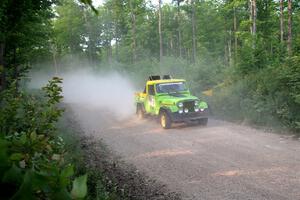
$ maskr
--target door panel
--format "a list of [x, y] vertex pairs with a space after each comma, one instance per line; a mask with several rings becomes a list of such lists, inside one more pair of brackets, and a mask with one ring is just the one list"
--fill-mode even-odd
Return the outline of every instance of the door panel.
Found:
[[145, 105], [146, 108], [145, 108], [148, 113], [154, 114], [155, 112], [155, 94], [154, 85], [148, 85], [147, 88], [147, 95]]

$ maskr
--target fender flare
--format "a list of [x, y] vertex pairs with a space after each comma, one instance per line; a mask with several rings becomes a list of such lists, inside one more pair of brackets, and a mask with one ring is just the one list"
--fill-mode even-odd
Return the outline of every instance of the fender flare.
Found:
[[164, 107], [160, 107], [159, 112], [159, 116], [163, 110], [165, 112], [170, 116], [172, 112], [171, 112], [170, 108], [163, 106]]

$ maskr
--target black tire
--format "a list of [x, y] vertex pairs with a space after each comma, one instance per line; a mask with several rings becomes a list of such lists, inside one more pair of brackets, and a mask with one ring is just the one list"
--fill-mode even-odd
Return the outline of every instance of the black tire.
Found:
[[162, 128], [166, 129], [170, 129], [172, 125], [172, 121], [170, 117], [166, 111], [162, 111], [160, 115], [160, 123], [162, 127]]
[[143, 107], [139, 104], [138, 103], [136, 110], [136, 112], [138, 119], [144, 119], [145, 117], [145, 113]]
[[203, 126], [207, 126], [208, 120], [208, 118], [203, 118], [199, 120], [199, 124]]

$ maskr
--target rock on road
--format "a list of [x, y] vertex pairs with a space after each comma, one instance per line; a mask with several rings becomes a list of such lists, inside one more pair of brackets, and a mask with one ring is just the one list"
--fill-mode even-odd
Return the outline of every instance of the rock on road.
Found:
[[234, 199], [266, 199], [279, 200], [288, 199], [295, 200], [300, 199], [300, 141], [289, 136], [270, 133], [235, 124], [210, 119], [208, 127], [179, 125], [172, 129], [163, 130], [154, 119], [137, 120], [135, 116], [126, 119], [120, 120], [107, 111], [78, 106], [74, 106], [73, 110], [79, 123], [87, 134], [92, 134], [101, 139], [126, 162], [133, 164], [136, 168], [156, 180], [167, 186], [169, 190], [182, 194], [183, 199], [233, 200]]

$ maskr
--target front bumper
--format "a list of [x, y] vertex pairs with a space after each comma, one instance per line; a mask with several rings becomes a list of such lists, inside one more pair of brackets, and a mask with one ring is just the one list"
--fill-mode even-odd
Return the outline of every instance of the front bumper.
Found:
[[205, 110], [201, 112], [202, 111], [197, 112], [181, 113], [181, 114], [177, 112], [171, 113], [170, 112], [170, 117], [173, 122], [181, 122], [194, 121], [205, 118], [208, 118], [209, 114], [208, 109], [205, 109]]

